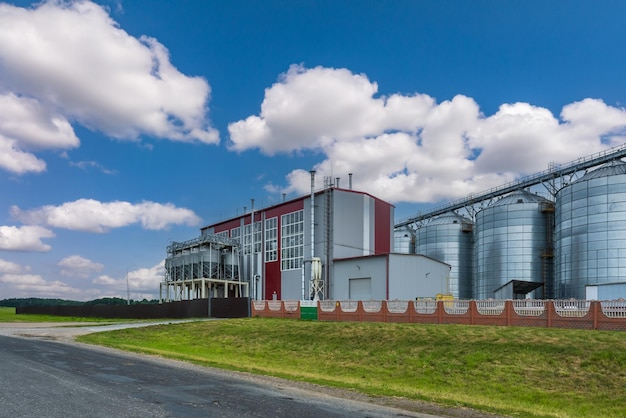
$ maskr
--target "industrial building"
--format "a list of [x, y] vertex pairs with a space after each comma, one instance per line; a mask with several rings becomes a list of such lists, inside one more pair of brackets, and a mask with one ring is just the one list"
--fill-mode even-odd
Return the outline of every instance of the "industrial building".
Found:
[[[562, 165], [553, 165], [547, 170], [477, 195], [472, 195], [422, 214], [396, 222], [394, 236], [395, 251], [426, 254], [452, 265], [451, 290], [455, 297], [478, 299], [521, 299], [526, 298], [608, 300], [626, 298], [626, 164], [621, 159], [626, 157], [626, 146], [621, 146]], [[548, 196], [540, 196], [537, 191], [543, 185]], [[473, 289], [470, 296], [462, 289]]]
[[322, 190], [315, 190], [315, 173], [311, 171], [311, 194], [255, 210], [253, 200], [250, 209], [238, 216], [203, 227], [199, 237], [185, 242], [170, 244], [165, 264], [166, 276], [161, 286], [161, 298], [170, 301], [214, 297], [249, 296], [254, 299], [310, 300], [332, 299], [375, 300], [433, 297], [448, 293], [450, 274], [450, 264], [422, 255], [393, 254], [394, 206], [365, 192], [352, 190], [351, 176], [348, 189], [339, 188], [339, 179], [326, 178]]
[[202, 228], [199, 237], [183, 243], [172, 243], [168, 248], [165, 280], [160, 287], [167, 301], [211, 297], [249, 296], [255, 299], [310, 300], [375, 300], [435, 298], [444, 295], [460, 299], [565, 299], [608, 300], [626, 298], [626, 178], [626, 145], [561, 165], [553, 165], [547, 170], [482, 193], [470, 196], [403, 220], [394, 222], [394, 206], [367, 193], [353, 190], [351, 178], [348, 189], [339, 188], [339, 179], [325, 178], [322, 190], [315, 190], [315, 176], [311, 171], [311, 194], [255, 210], [253, 200], [249, 212]]

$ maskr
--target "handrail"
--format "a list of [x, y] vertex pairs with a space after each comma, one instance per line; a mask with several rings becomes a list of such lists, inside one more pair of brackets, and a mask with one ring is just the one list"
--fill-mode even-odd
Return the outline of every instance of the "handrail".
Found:
[[626, 144], [619, 146], [610, 148], [588, 156], [580, 158], [571, 162], [562, 164], [555, 164], [548, 169], [507, 183], [503, 185], [489, 189], [477, 194], [470, 194], [466, 197], [435, 208], [427, 212], [421, 213], [408, 217], [396, 222], [394, 226], [396, 228], [404, 227], [416, 222], [452, 211], [457, 210], [472, 204], [509, 193], [513, 191], [536, 185], [548, 180], [574, 173], [620, 158], [626, 157]]

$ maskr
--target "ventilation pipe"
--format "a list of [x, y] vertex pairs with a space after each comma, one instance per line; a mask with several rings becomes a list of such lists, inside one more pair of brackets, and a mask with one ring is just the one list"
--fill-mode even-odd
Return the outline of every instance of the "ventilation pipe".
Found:
[[[251, 285], [253, 292], [253, 299], [257, 300], [257, 283], [256, 285], [257, 279], [256, 270], [255, 265], [256, 267], [256, 256], [254, 250], [254, 238], [255, 234], [254, 227], [254, 203], [255, 199], [251, 198], [251, 203], [251, 252], [250, 250], [251, 256], [251, 264], [252, 281]], [[243, 244], [245, 240], [245, 231], [244, 231], [242, 243]]]
[[314, 244], [315, 240], [314, 227], [314, 223], [315, 201], [314, 203], [315, 197], [314, 189], [315, 185], [315, 176], [316, 170], [310, 170], [311, 178], [311, 198], [310, 196], [311, 214], [310, 226], [311, 230], [310, 232], [311, 238], [311, 260], [314, 256]]
[[349, 190], [352, 190], [352, 178], [353, 174], [351, 173], [347, 174], [349, 175]]
[[338, 177], [336, 177], [336, 187], [339, 188], [340, 178]]

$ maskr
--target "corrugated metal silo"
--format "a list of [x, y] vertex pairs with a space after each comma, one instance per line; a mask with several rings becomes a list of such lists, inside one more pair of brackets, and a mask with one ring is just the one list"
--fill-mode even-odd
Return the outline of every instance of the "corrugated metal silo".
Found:
[[472, 261], [473, 257], [472, 244], [472, 223], [469, 219], [455, 213], [451, 212], [431, 219], [416, 231], [415, 244], [415, 252], [444, 262], [451, 265], [449, 291], [455, 298], [468, 299], [472, 297]]
[[[522, 298], [534, 291], [534, 296], [538, 298], [549, 297], [554, 276], [553, 259], [553, 221], [554, 206], [552, 202], [534, 194], [524, 191], [518, 191], [501, 198], [493, 204], [477, 213], [474, 232], [474, 252], [475, 256], [474, 279], [474, 298], [479, 299], [497, 298], [501, 299]], [[543, 293], [541, 289], [542, 283], [546, 285]]]
[[597, 285], [626, 282], [626, 163], [617, 160], [590, 172], [571, 184], [562, 188], [557, 194], [555, 231], [556, 241], [556, 257], [555, 298], [567, 298], [586, 299], [586, 285]]
[[415, 235], [414, 231], [408, 228], [402, 228], [394, 231], [394, 235], [393, 252], [397, 253], [406, 254], [415, 254]]

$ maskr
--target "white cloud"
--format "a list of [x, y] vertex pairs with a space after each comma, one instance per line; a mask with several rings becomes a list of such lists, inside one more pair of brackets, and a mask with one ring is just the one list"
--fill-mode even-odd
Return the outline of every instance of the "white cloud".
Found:
[[53, 232], [46, 228], [39, 226], [26, 225], [21, 227], [11, 226], [0, 226], [0, 250], [27, 251], [38, 251], [43, 252], [51, 250], [51, 246], [43, 243], [41, 240], [44, 238], [51, 238], [55, 236]]
[[0, 94], [0, 168], [18, 174], [23, 174], [27, 172], [40, 172], [45, 170], [46, 166], [45, 162], [39, 159], [30, 151], [44, 149], [65, 149], [74, 148], [80, 144], [70, 124], [64, 117], [56, 113], [36, 100], [31, 98], [20, 97], [11, 93], [6, 94]]
[[61, 267], [61, 275], [67, 277], [71, 277], [88, 278], [92, 273], [101, 271], [104, 267], [104, 265], [90, 260], [77, 255], [73, 255], [64, 258], [58, 262], [58, 266]]
[[92, 284], [104, 286], [110, 289], [120, 295], [126, 295], [127, 289], [127, 285], [130, 292], [130, 299], [154, 298], [158, 291], [160, 283], [164, 280], [165, 264], [165, 260], [161, 260], [158, 264], [148, 268], [141, 268], [134, 270], [129, 270], [127, 274], [125, 272], [123, 277], [116, 278], [106, 275], [102, 275], [92, 280]]
[[6, 285], [5, 293], [13, 293], [16, 297], [33, 297], [56, 298], [70, 298], [80, 296], [84, 291], [72, 287], [67, 284], [60, 281], [47, 281], [39, 275], [31, 274], [9, 274], [0, 275], [0, 282]]
[[[462, 197], [500, 185], [521, 176], [547, 169], [550, 162], [564, 163], [626, 142], [626, 110], [609, 106], [597, 99], [587, 99], [564, 106], [558, 119], [550, 110], [525, 103], [503, 104], [494, 115], [485, 116], [472, 98], [460, 95], [439, 103], [433, 98], [424, 94], [377, 96], [378, 86], [364, 75], [354, 75], [349, 70], [317, 67], [309, 69], [293, 65], [275, 84], [266, 90], [260, 113], [229, 125], [231, 151], [242, 151], [256, 148], [267, 154], [308, 150], [322, 153], [326, 158], [314, 167], [318, 179], [325, 177], [343, 177], [345, 186], [347, 173], [353, 173], [353, 187], [393, 202], [431, 202]], [[266, 186], [266, 190], [305, 193], [311, 188], [309, 170], [296, 170], [286, 175], [287, 185], [280, 190], [275, 184]]]
[[432, 107], [432, 99], [425, 95], [405, 96], [394, 95], [388, 98], [373, 98], [378, 89], [376, 84], [369, 81], [365, 75], [356, 75], [345, 69], [334, 69], [319, 67], [308, 69], [294, 65], [270, 88], [265, 90], [265, 98], [261, 107], [261, 114], [229, 125], [232, 150], [241, 151], [252, 148], [258, 148], [268, 154], [306, 149], [316, 149], [330, 145], [335, 141], [380, 134], [389, 129], [401, 129], [409, 131], [417, 127], [418, 118]]
[[52, 227], [98, 233], [103, 233], [113, 228], [118, 228], [139, 223], [144, 229], [155, 230], [165, 229], [174, 224], [182, 224], [193, 226], [200, 224], [200, 218], [191, 210], [184, 208], [178, 208], [172, 204], [163, 204], [147, 201], [137, 204], [121, 201], [105, 202], [89, 199], [81, 199], [58, 206], [47, 205], [37, 209], [24, 211], [16, 206], [11, 207], [12, 216], [26, 224], [45, 225]]
[[90, 168], [94, 168], [105, 174], [110, 175], [118, 174], [116, 170], [112, 170], [105, 167], [101, 164], [96, 161], [80, 161], [78, 162], [69, 162], [69, 166], [73, 166], [85, 171]]
[[142, 268], [135, 270], [129, 272], [128, 277], [129, 285], [131, 292], [147, 292], [153, 294], [159, 289], [159, 284], [164, 280], [165, 264], [165, 260], [161, 260], [158, 264], [148, 268]]
[[61, 1], [49, 0], [28, 9], [0, 3], [0, 92], [4, 92], [0, 97], [0, 148], [10, 151], [22, 160], [21, 164], [8, 165], [5, 159], [0, 159], [0, 167], [19, 174], [45, 170], [45, 164], [24, 150], [51, 148], [68, 149], [79, 145], [69, 120], [120, 139], [133, 139], [145, 135], [172, 140], [213, 144], [220, 142], [218, 132], [210, 126], [207, 117], [207, 105], [210, 95], [210, 87], [204, 78], [185, 76], [171, 64], [168, 50], [155, 39], [145, 36], [136, 39], [120, 28], [102, 7], [90, 1]]
[[120, 285], [122, 281], [122, 279], [116, 279], [107, 275], [101, 275], [94, 279], [93, 279], [92, 283], [94, 284], [108, 286]]
[[0, 260], [0, 273], [3, 273], [18, 274], [31, 269], [28, 267], [22, 267], [21, 265], [8, 261], [1, 259]]

